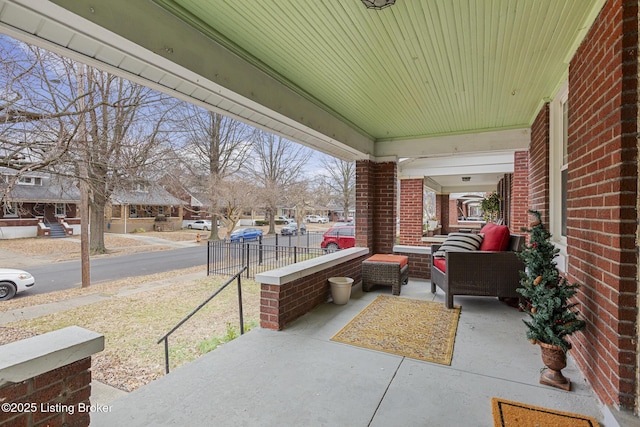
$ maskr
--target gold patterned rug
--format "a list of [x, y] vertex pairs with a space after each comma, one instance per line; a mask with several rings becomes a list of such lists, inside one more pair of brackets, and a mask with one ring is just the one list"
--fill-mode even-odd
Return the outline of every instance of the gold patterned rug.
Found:
[[330, 340], [361, 347], [386, 352], [407, 357], [441, 364], [450, 365], [452, 357], [460, 310], [459, 306], [449, 310], [441, 303], [394, 296], [380, 295], [334, 336]]
[[494, 421], [494, 427], [506, 427], [510, 426], [525, 427], [547, 426], [550, 427], [598, 427], [600, 424], [594, 418], [573, 413], [563, 412], [512, 401], [496, 398], [492, 398], [492, 409]]

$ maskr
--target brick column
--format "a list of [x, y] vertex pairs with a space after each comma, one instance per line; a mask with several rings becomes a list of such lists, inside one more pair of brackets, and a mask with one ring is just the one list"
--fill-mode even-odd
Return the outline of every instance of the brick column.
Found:
[[529, 174], [528, 155], [528, 151], [519, 151], [514, 154], [514, 170], [512, 183], [510, 211], [509, 216], [510, 220], [509, 224], [511, 232], [519, 234], [522, 227], [528, 226], [529, 218], [527, 212], [529, 208], [529, 193], [528, 178]]
[[[449, 234], [450, 214], [450, 203], [449, 194], [436, 194], [436, 212], [441, 228], [440, 234]], [[454, 211], [456, 215], [457, 213]]]
[[395, 242], [396, 212], [397, 162], [376, 162], [368, 160], [356, 161], [356, 245], [362, 247], [368, 247], [372, 253], [391, 253]]
[[393, 253], [393, 247], [395, 243], [396, 233], [396, 216], [397, 188], [398, 184], [397, 179], [397, 162], [381, 162], [375, 163], [376, 168], [375, 173], [374, 219], [373, 223], [374, 227], [374, 249], [375, 253], [384, 253], [389, 254]]
[[415, 246], [422, 245], [423, 212], [424, 182], [424, 178], [409, 178], [400, 180], [400, 237], [399, 244]]

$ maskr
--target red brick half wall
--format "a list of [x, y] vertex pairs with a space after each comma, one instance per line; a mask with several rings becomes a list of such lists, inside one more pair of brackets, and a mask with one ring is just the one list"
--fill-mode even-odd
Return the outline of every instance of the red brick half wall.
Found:
[[58, 426], [81, 427], [88, 426], [90, 422], [91, 370], [91, 355], [104, 349], [104, 337], [96, 333], [73, 326], [5, 345], [0, 346], [0, 401], [3, 405], [3, 409], [0, 413], [0, 426]]
[[282, 330], [286, 325], [320, 305], [327, 302], [330, 292], [329, 277], [349, 277], [354, 279], [354, 285], [362, 281], [361, 266], [363, 260], [370, 256], [367, 248], [350, 248], [310, 260], [256, 275], [256, 279], [261, 285], [260, 325], [264, 328], [278, 330]]

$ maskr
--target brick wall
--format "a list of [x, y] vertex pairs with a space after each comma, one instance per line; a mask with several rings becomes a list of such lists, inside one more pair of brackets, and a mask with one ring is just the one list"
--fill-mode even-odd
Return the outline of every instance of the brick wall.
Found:
[[[531, 142], [529, 154], [529, 205], [531, 209], [538, 210], [541, 214], [543, 222], [549, 223], [549, 201], [550, 197], [549, 186], [549, 171], [550, 165], [549, 154], [550, 135], [549, 104], [545, 104], [539, 113], [534, 122], [531, 129]], [[525, 217], [525, 225], [529, 224]]]
[[330, 292], [329, 277], [349, 277], [354, 279], [354, 284], [362, 281], [361, 267], [362, 261], [370, 255], [366, 255], [298, 279], [282, 285], [275, 285], [261, 284], [261, 300], [260, 315], [262, 328], [281, 330], [290, 322], [307, 313], [317, 306], [326, 302]]
[[73, 427], [88, 426], [90, 421], [89, 411], [91, 388], [91, 358], [88, 357], [75, 362], [15, 384], [6, 385], [0, 389], [0, 403], [11, 403], [34, 404], [34, 410], [18, 412], [0, 411], [0, 425], [13, 426], [63, 426]]
[[[450, 215], [449, 194], [436, 194], [436, 211], [441, 227], [440, 234], [449, 234]], [[453, 214], [456, 215], [456, 211], [454, 209]]]
[[404, 255], [408, 257], [409, 273], [409, 278], [416, 278], [430, 280], [430, 270], [431, 256], [426, 254], [407, 253], [400, 251], [395, 251], [394, 254], [400, 255]]
[[638, 27], [638, 1], [608, 0], [570, 64], [569, 75], [569, 134], [567, 232], [570, 280], [583, 284], [579, 292], [580, 311], [589, 323], [585, 332], [575, 336], [572, 354], [601, 399], [607, 404], [614, 403], [629, 408], [634, 408], [637, 389], [637, 281], [638, 261], [635, 241], [637, 229], [637, 146], [638, 126], [637, 111]]
[[392, 248], [395, 243], [396, 215], [397, 171], [397, 162], [375, 162], [367, 160], [356, 161], [356, 246], [368, 247], [372, 253], [392, 253]]
[[356, 199], [355, 203], [356, 211], [356, 246], [361, 247], [367, 247], [372, 252], [374, 248], [373, 239], [374, 241], [374, 231], [373, 227], [374, 215], [374, 191], [369, 191], [375, 187], [375, 163], [366, 159], [361, 161], [356, 161]]
[[423, 179], [401, 179], [400, 184], [400, 234], [399, 245], [409, 245], [418, 246], [423, 244], [422, 240], [423, 216], [423, 198], [424, 194], [423, 187]]
[[396, 198], [398, 181], [397, 180], [397, 162], [380, 162], [375, 164], [375, 187], [374, 208], [375, 208], [373, 221], [374, 231], [374, 253], [385, 253], [389, 254], [393, 253], [393, 247], [395, 243], [396, 229]]
[[511, 223], [511, 212], [510, 212], [512, 192], [513, 182], [513, 174], [504, 174], [503, 178], [498, 181], [496, 193], [500, 196], [500, 212], [498, 218], [502, 218], [505, 225], [509, 226]]
[[529, 193], [528, 177], [529, 175], [528, 151], [519, 151], [514, 154], [514, 172], [512, 176], [512, 184], [510, 200], [509, 217], [509, 225], [511, 233], [521, 234], [521, 228], [528, 225]]

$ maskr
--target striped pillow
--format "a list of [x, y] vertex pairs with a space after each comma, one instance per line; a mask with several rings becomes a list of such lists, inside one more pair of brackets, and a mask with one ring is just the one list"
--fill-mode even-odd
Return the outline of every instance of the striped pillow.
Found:
[[456, 252], [473, 251], [479, 249], [483, 239], [481, 235], [470, 233], [450, 233], [445, 241], [434, 254], [435, 257], [445, 257], [445, 252], [449, 251]]

